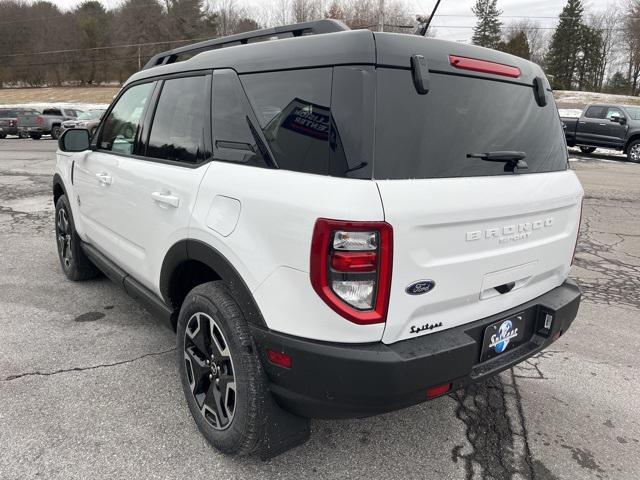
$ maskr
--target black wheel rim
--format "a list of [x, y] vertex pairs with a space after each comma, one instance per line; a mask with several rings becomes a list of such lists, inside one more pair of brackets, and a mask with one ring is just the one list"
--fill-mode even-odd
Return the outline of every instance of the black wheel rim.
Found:
[[229, 345], [221, 329], [212, 317], [204, 313], [200, 312], [195, 314], [189, 319], [185, 333], [184, 357], [187, 377], [192, 395], [205, 420], [216, 430], [225, 430], [232, 423], [236, 408], [236, 392], [235, 371]]
[[56, 225], [56, 234], [59, 254], [62, 262], [65, 268], [66, 269], [70, 268], [73, 258], [72, 249], [72, 233], [68, 215], [65, 208], [58, 209]]

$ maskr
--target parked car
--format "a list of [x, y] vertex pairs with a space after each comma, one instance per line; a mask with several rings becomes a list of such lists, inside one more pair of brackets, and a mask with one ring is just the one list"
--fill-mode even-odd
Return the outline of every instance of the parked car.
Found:
[[585, 153], [592, 153], [598, 148], [603, 148], [619, 150], [626, 154], [629, 161], [639, 163], [640, 159], [640, 106], [593, 104], [586, 107], [579, 118], [561, 117], [564, 128], [568, 146], [578, 146]]
[[14, 107], [10, 108], [0, 108], [0, 139], [4, 139], [8, 135], [19, 135], [17, 123], [18, 117], [20, 115], [27, 115], [38, 114], [39, 112], [33, 109], [18, 107]]
[[[386, 412], [432, 399], [512, 367], [549, 346], [568, 330], [580, 306], [580, 288], [568, 277], [577, 241], [583, 190], [569, 163], [563, 132], [550, 87], [540, 67], [517, 56], [469, 45], [409, 35], [354, 30], [332, 19], [219, 38], [159, 54], [126, 82], [91, 140], [87, 130], [69, 129], [60, 137], [53, 191], [59, 259], [64, 273], [70, 280], [85, 280], [103, 271], [176, 331], [178, 368], [188, 408], [203, 435], [220, 451], [235, 454], [258, 452], [265, 459], [308, 439], [310, 418], [360, 417]], [[279, 36], [293, 37], [259, 42], [253, 40]]]
[[44, 135], [51, 135], [51, 139], [57, 139], [60, 135], [63, 121], [75, 119], [81, 111], [76, 109], [54, 107], [54, 108], [45, 108], [41, 114], [36, 114], [32, 113], [18, 116], [18, 131], [24, 135], [27, 135], [33, 139], [38, 140]]
[[80, 111], [75, 119], [62, 122], [61, 127], [61, 133], [65, 130], [71, 128], [83, 128], [89, 130], [91, 137], [95, 134], [101, 118], [105, 111], [104, 109], [94, 109], [81, 112]]

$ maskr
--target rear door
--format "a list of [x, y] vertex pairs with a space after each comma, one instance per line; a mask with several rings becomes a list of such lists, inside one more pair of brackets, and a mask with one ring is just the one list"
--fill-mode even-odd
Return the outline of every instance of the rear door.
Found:
[[[392, 225], [394, 233], [392, 289], [383, 341], [387, 343], [439, 331], [496, 314], [532, 299], [561, 284], [567, 278], [577, 233], [582, 190], [575, 175], [569, 169], [562, 128], [550, 90], [546, 92], [547, 106], [538, 105], [531, 83], [486, 75], [430, 72], [429, 93], [422, 95], [417, 94], [410, 70], [378, 68], [374, 174], [382, 199], [386, 221]], [[527, 169], [514, 169], [505, 163], [469, 158], [468, 154], [492, 151], [520, 151], [526, 154]], [[436, 286], [422, 295], [408, 295], [407, 287], [420, 280], [431, 280]]]
[[578, 121], [578, 125], [576, 133], [576, 143], [590, 145], [606, 145], [609, 132], [608, 127], [608, 121], [605, 117], [607, 111], [607, 107], [594, 105], [587, 108], [583, 115]]

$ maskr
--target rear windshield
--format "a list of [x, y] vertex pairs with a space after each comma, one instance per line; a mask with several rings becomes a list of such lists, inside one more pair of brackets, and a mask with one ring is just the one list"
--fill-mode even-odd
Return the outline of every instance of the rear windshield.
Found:
[[467, 154], [501, 151], [517, 151], [526, 153], [527, 170], [518, 169], [518, 173], [536, 173], [566, 170], [568, 160], [563, 131], [551, 93], [547, 92], [548, 104], [541, 108], [536, 101], [533, 88], [519, 84], [457, 75], [430, 73], [430, 92], [424, 96], [416, 93], [410, 70], [377, 69], [378, 76], [374, 173], [376, 179], [443, 178], [513, 174], [510, 170], [505, 171], [505, 163], [492, 162], [476, 158], [467, 158]]
[[9, 117], [9, 118], [18, 116], [17, 115], [17, 112], [13, 110], [0, 109], [0, 117]]

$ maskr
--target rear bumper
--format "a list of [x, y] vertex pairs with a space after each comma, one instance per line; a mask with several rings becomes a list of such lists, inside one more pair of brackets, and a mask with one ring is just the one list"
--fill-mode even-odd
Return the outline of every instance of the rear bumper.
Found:
[[30, 133], [28, 134], [34, 133], [45, 134], [47, 133], [43, 127], [33, 126], [19, 126], [18, 129], [21, 132]]
[[17, 126], [14, 126], [0, 125], [0, 134], [9, 135], [18, 135], [18, 130]]
[[[282, 407], [301, 416], [316, 418], [344, 418], [369, 416], [409, 406], [427, 400], [426, 390], [430, 387], [451, 383], [453, 390], [494, 375], [532, 356], [552, 343], [569, 328], [577, 314], [581, 295], [578, 286], [568, 279], [564, 284], [533, 300], [510, 310], [462, 326], [389, 345], [381, 343], [367, 344], [340, 344], [312, 341], [253, 327], [252, 331], [265, 370], [269, 378], [271, 392]], [[526, 342], [490, 360], [479, 362], [484, 329], [496, 321], [522, 312], [526, 318]], [[292, 369], [287, 369], [271, 364], [266, 357], [266, 348], [287, 353], [293, 360]], [[553, 314], [553, 324], [550, 331], [543, 330], [545, 314]]]

